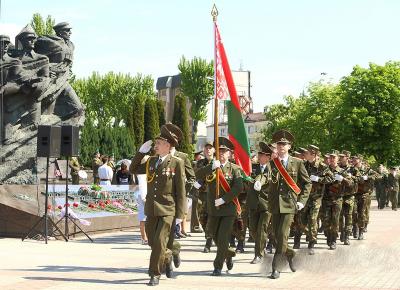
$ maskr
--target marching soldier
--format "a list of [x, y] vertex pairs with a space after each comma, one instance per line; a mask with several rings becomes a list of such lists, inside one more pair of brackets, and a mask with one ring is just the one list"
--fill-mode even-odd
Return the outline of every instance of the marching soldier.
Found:
[[[207, 223], [208, 223], [207, 200], [207, 183], [204, 177], [203, 180], [198, 179], [193, 186], [198, 190], [198, 195], [200, 202], [201, 200], [201, 205], [199, 211], [200, 223], [205, 233], [206, 243], [202, 252], [206, 253], [210, 252], [210, 249], [212, 245], [212, 240], [211, 235], [208, 230]], [[215, 149], [212, 142], [207, 142], [204, 147], [203, 151], [205, 158], [200, 160], [196, 163], [196, 173], [200, 169], [212, 163], [214, 157]]]
[[380, 164], [377, 170], [378, 175], [375, 181], [376, 194], [376, 198], [378, 203], [378, 209], [384, 209], [386, 200], [386, 198], [387, 192], [386, 194], [387, 188], [388, 174], [386, 168], [382, 165], [384, 164]]
[[[312, 184], [311, 192], [301, 216], [301, 221], [302, 229], [306, 231], [307, 235], [309, 254], [314, 255], [314, 247], [317, 242], [318, 226], [318, 215], [320, 210], [323, 192], [325, 187], [325, 184], [331, 180], [330, 172], [327, 166], [318, 158], [320, 151], [318, 147], [314, 145], [309, 145], [307, 150], [305, 152], [305, 167], [310, 177]], [[296, 233], [297, 242], [300, 246], [300, 239], [303, 231]]]
[[261, 262], [264, 255], [264, 250], [266, 246], [268, 231], [267, 229], [271, 218], [271, 214], [268, 210], [268, 197], [267, 192], [268, 176], [270, 171], [269, 162], [271, 158], [272, 150], [265, 142], [259, 142], [258, 163], [252, 165], [252, 177], [255, 182], [250, 184], [250, 187], [247, 192], [247, 199], [246, 203], [249, 211], [249, 231], [255, 242], [255, 249], [254, 247], [255, 256], [251, 263], [252, 264], [257, 264]]
[[362, 164], [362, 156], [358, 154], [353, 161], [356, 168], [359, 172], [358, 187], [356, 195], [357, 211], [357, 224], [359, 233], [358, 234], [358, 239], [360, 240], [364, 239], [364, 234], [366, 227], [368, 223], [367, 214], [368, 201], [369, 197], [372, 193], [374, 181], [377, 175], [372, 169]]
[[390, 197], [391, 204], [392, 206], [392, 210], [397, 211], [397, 208], [398, 200], [397, 200], [399, 188], [399, 181], [400, 177], [397, 171], [397, 168], [395, 167], [391, 167], [390, 173], [388, 176], [388, 189]]
[[[229, 161], [231, 154], [235, 147], [227, 138], [219, 137], [219, 159], [214, 161], [206, 166], [201, 168], [196, 173], [197, 180], [206, 180], [208, 184], [207, 200], [208, 222], [208, 229], [217, 247], [217, 253], [214, 262], [214, 267], [213, 276], [220, 276], [225, 260], [228, 270], [233, 269], [233, 258], [236, 254], [234, 250], [229, 248], [229, 241], [238, 210], [238, 202], [237, 197], [243, 187], [242, 179], [240, 169], [238, 166]], [[219, 172], [220, 186], [219, 184], [220, 195], [216, 197], [216, 176]]]
[[349, 151], [343, 150], [341, 154], [339, 154], [340, 160], [340, 166], [343, 170], [343, 175], [348, 177], [350, 183], [344, 183], [342, 189], [343, 195], [343, 199], [342, 210], [340, 216], [340, 221], [339, 225], [341, 234], [340, 235], [340, 241], [345, 243], [343, 245], [350, 245], [350, 236], [352, 232], [352, 228], [353, 222], [352, 220], [355, 200], [354, 196], [357, 190], [357, 179], [359, 178], [359, 174], [357, 169], [349, 164], [349, 159], [351, 154]]
[[293, 264], [293, 260], [295, 253], [288, 245], [288, 239], [290, 228], [295, 213], [303, 208], [308, 198], [312, 185], [302, 160], [290, 156], [288, 152], [294, 140], [293, 134], [285, 130], [279, 130], [273, 134], [273, 142], [277, 144], [277, 149], [278, 157], [269, 162], [271, 169], [271, 182], [268, 183], [267, 192], [268, 190], [268, 201], [269, 209], [272, 215], [271, 220], [276, 249], [272, 263], [272, 272], [270, 278], [275, 279], [279, 278], [282, 267], [286, 258], [292, 271], [295, 272], [296, 270]]
[[[183, 161], [184, 166], [185, 184], [185, 193], [190, 194], [192, 191], [194, 182], [196, 181], [195, 174], [191, 162], [186, 154], [182, 152], [176, 150], [175, 146], [171, 146], [170, 153], [173, 156]], [[180, 245], [175, 239], [175, 228], [172, 228], [171, 231], [170, 236], [167, 247], [172, 251], [173, 261], [176, 268], [180, 268], [179, 267], [181, 263], [180, 254]], [[173, 124], [169, 123], [165, 125], [172, 133], [176, 135], [179, 143], [183, 138], [183, 134], [179, 127]], [[186, 222], [187, 208], [187, 203], [186, 205], [184, 218], [180, 220], [178, 219], [174, 221], [175, 225], [182, 223], [181, 234], [188, 236], [184, 230], [184, 226]], [[186, 199], [187, 202], [187, 196]]]
[[156, 139], [154, 148], [156, 156], [149, 157], [145, 164], [140, 163], [146, 153], [150, 151], [152, 142], [151, 140], [146, 142], [140, 147], [139, 151], [133, 158], [129, 171], [133, 174], [143, 169], [139, 167], [145, 166], [145, 170], [147, 178], [147, 193], [145, 205], [145, 213], [147, 217], [145, 228], [151, 250], [149, 269], [150, 280], [148, 284], [150, 286], [158, 285], [161, 272], [164, 267], [168, 278], [172, 278], [172, 251], [167, 246], [175, 218], [179, 219], [183, 219], [187, 204], [185, 186], [185, 175], [184, 162], [179, 158], [175, 157], [170, 154], [171, 147], [178, 145], [178, 137], [169, 124], [161, 126], [161, 133]]

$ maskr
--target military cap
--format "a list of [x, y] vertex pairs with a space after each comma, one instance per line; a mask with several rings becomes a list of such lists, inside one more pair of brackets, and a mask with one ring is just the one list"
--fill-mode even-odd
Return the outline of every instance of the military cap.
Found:
[[391, 166], [390, 169], [392, 170], [396, 170], [398, 168], [395, 166]]
[[[219, 148], [221, 149], [225, 149], [233, 151], [234, 150], [234, 146], [232, 142], [228, 139], [224, 137], [219, 137], [218, 142], [219, 140]], [[214, 142], [214, 146], [215, 148], [215, 144]]]
[[10, 43], [10, 37], [6, 35], [0, 35], [0, 41], [4, 43], [5, 42]]
[[166, 124], [161, 127], [160, 134], [156, 139], [160, 139], [164, 140], [168, 142], [173, 146], [177, 146], [179, 143], [180, 139], [183, 135], [182, 131], [176, 125], [169, 123], [167, 124]]
[[325, 159], [326, 158], [329, 158], [331, 156], [329, 155], [331, 154], [328, 153], [324, 154]]
[[260, 142], [259, 145], [259, 149], [258, 153], [260, 154], [264, 154], [268, 155], [272, 154], [272, 151], [270, 147], [264, 142]]
[[281, 130], [277, 131], [273, 134], [272, 139], [274, 143], [282, 143], [289, 144], [293, 143], [294, 139], [294, 137], [289, 131], [285, 130]]
[[318, 147], [314, 145], [310, 144], [311, 145], [308, 145], [307, 151], [309, 151], [309, 152], [314, 154], [318, 154], [320, 151], [319, 147]]
[[337, 150], [332, 150], [332, 151], [330, 154], [329, 152], [329, 156], [336, 156], [337, 157], [339, 153], [339, 151]]
[[297, 156], [301, 156], [299, 155], [303, 154], [298, 151], [293, 151], [293, 154]]
[[273, 149], [276, 149], [276, 144], [274, 143], [269, 143], [268, 146]]
[[204, 147], [209, 146], [214, 147], [214, 146], [213, 142], [208, 140], [207, 142], [206, 140], [206, 144], [205, 142]]
[[65, 30], [72, 29], [72, 28], [68, 22], [61, 22], [53, 26], [53, 29], [56, 31]]
[[37, 38], [37, 35], [34, 30], [30, 24], [27, 24], [16, 37], [16, 39], [24, 39], [29, 37], [30, 38]]
[[342, 157], [343, 156], [350, 157], [351, 156], [351, 152], [346, 150], [342, 150], [342, 151], [338, 156]]
[[353, 156], [354, 159], [358, 159], [363, 160], [363, 156], [360, 154], [355, 154], [357, 155]]
[[194, 156], [202, 155], [203, 153], [203, 151], [198, 151], [194, 153]]
[[306, 152], [307, 151], [308, 151], [306, 148], [300, 147], [298, 149], [298, 153], [299, 151], [301, 155], [302, 154]]

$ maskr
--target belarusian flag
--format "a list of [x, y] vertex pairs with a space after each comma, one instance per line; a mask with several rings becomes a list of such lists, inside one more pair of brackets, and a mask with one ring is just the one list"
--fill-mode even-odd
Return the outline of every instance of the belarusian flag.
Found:
[[237, 164], [242, 167], [243, 171], [248, 176], [251, 172], [250, 148], [247, 133], [245, 129], [244, 122], [239, 101], [230, 68], [222, 41], [220, 35], [216, 21], [214, 22], [215, 28], [215, 56], [216, 74], [215, 72], [216, 80], [216, 98], [221, 99], [226, 99], [228, 110], [228, 132], [229, 140], [234, 144], [235, 148], [234, 156]]

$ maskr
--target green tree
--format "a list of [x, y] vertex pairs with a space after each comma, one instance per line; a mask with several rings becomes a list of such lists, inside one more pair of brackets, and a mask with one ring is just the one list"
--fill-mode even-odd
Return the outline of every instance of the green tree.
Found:
[[193, 120], [191, 143], [196, 145], [198, 121], [205, 121], [207, 116], [207, 105], [213, 97], [214, 91], [214, 82], [208, 78], [214, 76], [214, 68], [213, 61], [208, 62], [204, 59], [198, 58], [196, 57], [189, 61], [182, 55], [178, 68], [181, 74], [181, 92], [190, 100], [190, 115]]
[[54, 35], [55, 33], [53, 26], [55, 25], [55, 21], [49, 14], [46, 19], [46, 21], [39, 13], [35, 13], [32, 17], [31, 24], [32, 27], [38, 36], [47, 35]]
[[374, 157], [379, 162], [383, 162], [388, 161], [397, 164], [400, 160], [399, 152], [400, 144], [400, 137], [399, 133], [400, 125], [400, 62], [387, 62], [384, 66], [370, 63], [368, 68], [363, 68], [356, 65], [350, 75], [343, 78], [340, 83], [340, 92], [342, 96], [342, 100], [338, 107], [337, 115], [338, 121], [336, 124], [336, 139], [339, 144], [343, 144], [348, 148], [355, 152]]
[[189, 125], [189, 120], [187, 108], [187, 98], [181, 94], [178, 94], [175, 98], [174, 104], [174, 108], [173, 117], [172, 123], [178, 126], [182, 130], [183, 136], [183, 140], [181, 140], [177, 149], [188, 154], [192, 155], [193, 151], [193, 147], [190, 143], [189, 136], [190, 136]]
[[155, 98], [148, 98], [146, 101], [145, 105], [144, 114], [144, 139], [145, 141], [149, 140], [153, 140], [160, 134], [159, 117], [157, 107], [157, 103]]
[[165, 114], [165, 106], [163, 101], [159, 99], [157, 99], [157, 109], [159, 117], [159, 125], [160, 127], [166, 123]]

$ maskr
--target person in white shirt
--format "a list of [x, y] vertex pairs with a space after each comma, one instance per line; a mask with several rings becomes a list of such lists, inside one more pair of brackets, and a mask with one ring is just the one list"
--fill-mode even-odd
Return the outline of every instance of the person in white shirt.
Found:
[[107, 165], [108, 161], [108, 156], [103, 156], [102, 159], [103, 165], [99, 167], [98, 171], [98, 175], [100, 180], [100, 185], [111, 185], [111, 181], [113, 177], [113, 171], [111, 167]]

